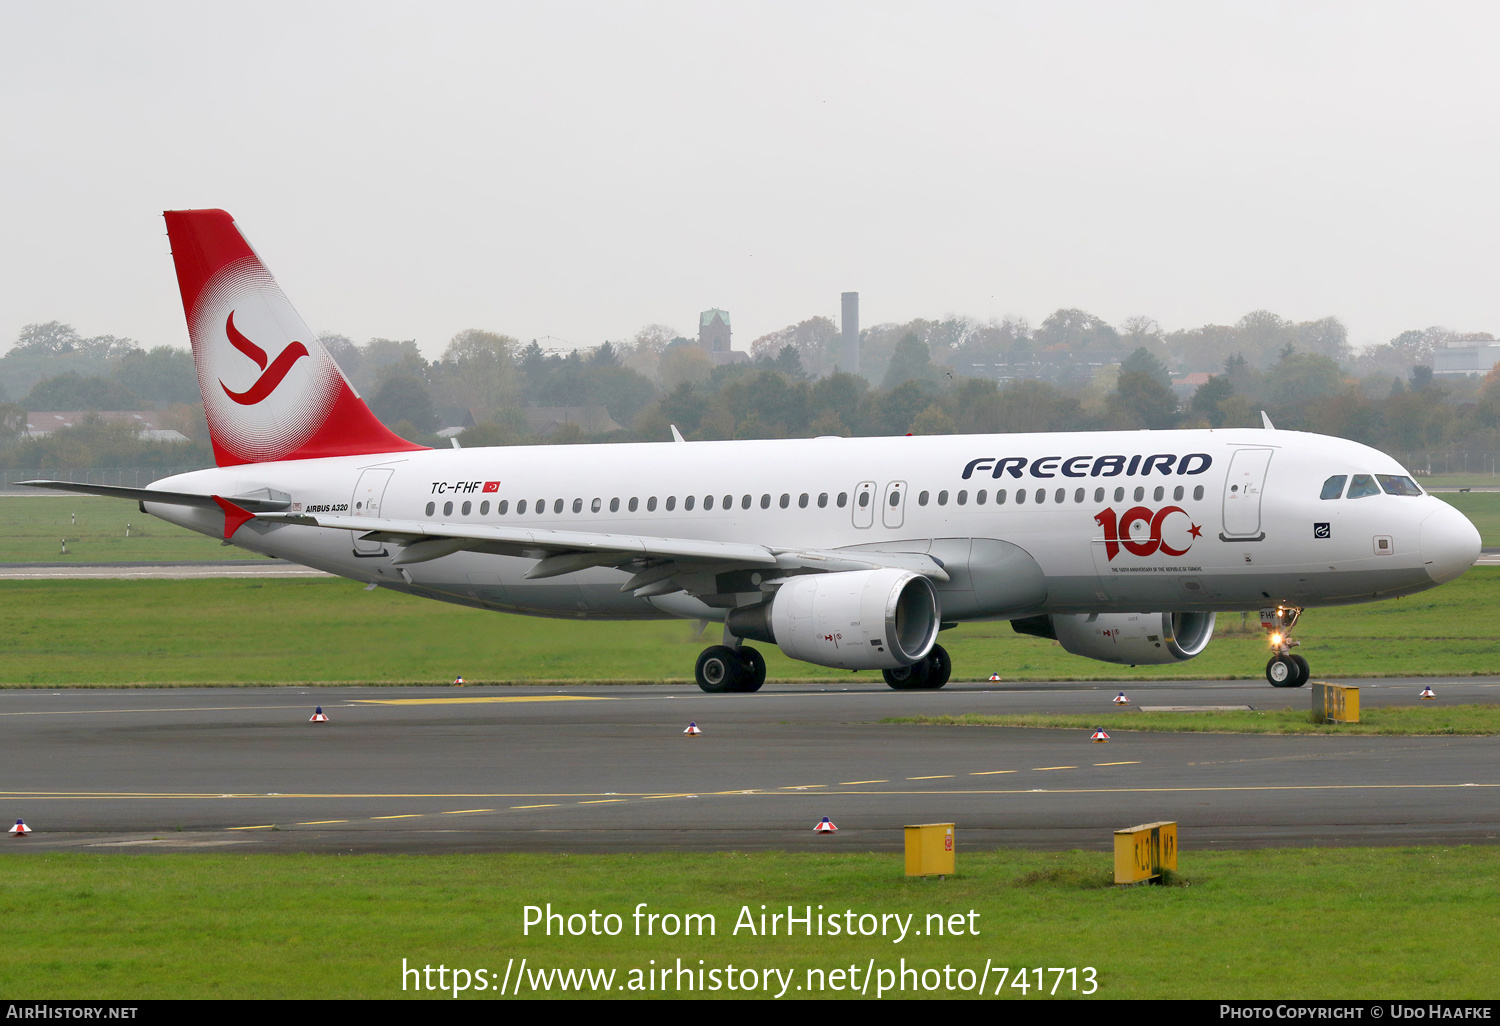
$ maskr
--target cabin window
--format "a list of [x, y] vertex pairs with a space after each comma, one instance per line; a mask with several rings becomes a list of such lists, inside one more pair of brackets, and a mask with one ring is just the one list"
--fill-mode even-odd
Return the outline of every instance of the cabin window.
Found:
[[1080, 487], [1075, 490], [1074, 502], [1080, 504], [1084, 502], [1085, 498], [1085, 489]]
[[630, 497], [627, 507], [629, 512], [637, 512], [639, 503], [637, 497]]
[[1098, 503], [1105, 501], [1105, 490], [1101, 487], [1095, 489], [1094, 496], [1094, 502]]
[[760, 507], [763, 509], [769, 509], [771, 498], [769, 494], [763, 494], [760, 501]]
[[1040, 488], [1036, 490], [1034, 498], [1037, 504], [1043, 504], [1046, 500], [1046, 490]]
[[943, 506], [947, 504], [949, 496], [949, 494], [945, 489], [938, 492], [937, 503], [939, 506]]
[[486, 516], [489, 514], [490, 504], [488, 500], [481, 502], [479, 510], [481, 516]]
[[1154, 489], [1153, 496], [1153, 501], [1158, 502], [1162, 501], [1165, 494], [1165, 490], [1163, 486], [1158, 486]]
[[1026, 503], [1027, 495], [1026, 489], [1018, 489], [1016, 495], [1016, 501], [1017, 505]]
[[591, 512], [598, 513], [602, 511], [602, 498], [596, 497], [592, 499], [590, 506]]
[[842, 492], [837, 495], [836, 504], [838, 508], [843, 508], [846, 506], [848, 499], [847, 493]]
[[995, 503], [998, 505], [1004, 505], [1007, 499], [1007, 489], [997, 489], [995, 496]]
[[928, 504], [930, 493], [926, 490], [919, 492], [918, 501], [919, 506], [925, 506]]
[[976, 505], [982, 505], [986, 503], [987, 497], [987, 492], [981, 489], [976, 491], [975, 496], [975, 501]]
[[668, 496], [665, 502], [665, 511], [674, 511], [676, 502], [675, 496]]
[[444, 504], [443, 511], [443, 515], [446, 517], [452, 515], [453, 509], [453, 503], [450, 501]]
[[647, 501], [647, 512], [655, 512], [657, 505], [657, 498], [654, 496], [650, 496]]
[[753, 500], [751, 495], [747, 494], [742, 496], [741, 503], [741, 509], [750, 509]]
[[861, 491], [858, 497], [858, 504], [860, 508], [864, 508], [868, 506], [870, 501], [870, 495], [868, 491]]
[[461, 514], [464, 516], [470, 516], [473, 504], [469, 501], [465, 501], [462, 505], [461, 510]]
[[425, 512], [428, 517], [434, 516], [435, 511], [435, 502], [430, 502], [426, 504]]
[[968, 496], [967, 490], [961, 490], [957, 492], [956, 499], [957, 505], [962, 506], [967, 504]]
[[615, 513], [619, 511], [620, 505], [620, 499], [617, 497], [613, 497], [610, 501], [610, 512]]
[[1184, 497], [1185, 488], [1180, 485], [1175, 487], [1173, 495], [1173, 501], [1181, 501]]
[[1133, 497], [1135, 502], [1141, 502], [1144, 498], [1144, 487], [1138, 486], [1134, 489]]
[[1113, 496], [1114, 502], [1118, 503], [1124, 501], [1125, 491], [1123, 487], [1117, 487], [1114, 491]]
[[690, 511], [694, 508], [695, 502], [695, 496], [689, 495], [684, 498], [683, 507], [685, 511]]
[[1202, 500], [1204, 493], [1204, 486], [1199, 485], [1194, 488], [1193, 496], [1194, 500]]
[[580, 498], [575, 498], [572, 503], [572, 512], [577, 514], [582, 512], [583, 504], [583, 500]]
[[808, 507], [810, 497], [808, 493], [802, 493], [799, 497], [798, 504], [799, 507], [804, 509]]
[[[561, 514], [564, 509], [564, 499], [559, 498], [554, 500], [553, 509], [554, 514]], [[575, 502], [581, 502], [581, 500], [575, 500]]]
[[728, 510], [732, 509], [733, 503], [733, 495], [724, 495], [721, 504], [723, 509]]
[[790, 500], [790, 495], [784, 492], [779, 501], [780, 508], [785, 509], [789, 508]]
[[508, 500], [500, 500], [496, 505], [496, 510], [497, 514], [503, 516], [508, 512], [509, 505]]
[[703, 502], [703, 507], [705, 511], [709, 511], [713, 509], [714, 505], [714, 496], [710, 495], [705, 495]]
[[820, 493], [817, 502], [818, 508], [826, 508], [829, 498], [828, 493]]

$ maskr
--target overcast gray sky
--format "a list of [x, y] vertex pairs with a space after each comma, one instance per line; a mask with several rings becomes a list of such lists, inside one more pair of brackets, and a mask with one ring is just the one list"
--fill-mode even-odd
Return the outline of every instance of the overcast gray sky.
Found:
[[860, 291], [862, 324], [950, 315], [1044, 317], [1059, 306], [1082, 307], [1112, 322], [1146, 313], [1169, 329], [1232, 321], [1259, 307], [1299, 320], [1338, 315], [1361, 346], [1427, 324], [1500, 333], [1497, 185], [1500, 5], [1472, 3], [381, 3], [0, 3], [0, 350], [30, 321], [65, 320], [84, 332], [187, 345], [160, 211], [201, 206], [230, 210], [314, 330], [417, 339], [430, 356], [467, 326], [591, 345], [660, 321], [692, 334], [698, 311], [717, 305], [732, 312], [736, 345], [816, 313], [837, 318], [840, 291]]

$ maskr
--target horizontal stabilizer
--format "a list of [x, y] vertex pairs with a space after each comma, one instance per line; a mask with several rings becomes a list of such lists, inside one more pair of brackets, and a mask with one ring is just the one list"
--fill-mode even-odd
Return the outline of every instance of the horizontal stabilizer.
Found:
[[[17, 483], [24, 486], [127, 499], [140, 502], [154, 502], [173, 505], [209, 508], [218, 508], [220, 504], [214, 496], [152, 489], [45, 480], [30, 480]], [[289, 508], [291, 500], [268, 497], [231, 496], [227, 498], [236, 505], [251, 512], [278, 512]]]

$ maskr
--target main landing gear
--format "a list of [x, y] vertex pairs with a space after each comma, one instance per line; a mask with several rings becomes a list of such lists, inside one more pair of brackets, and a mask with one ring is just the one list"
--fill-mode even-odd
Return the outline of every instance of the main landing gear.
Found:
[[703, 691], [713, 693], [758, 691], [765, 682], [767, 669], [764, 657], [755, 649], [743, 646], [732, 648], [726, 645], [717, 645], [704, 650], [698, 658], [695, 670], [696, 681]]
[[942, 688], [950, 678], [952, 666], [950, 656], [942, 646], [934, 645], [926, 658], [913, 665], [892, 670], [883, 670], [883, 676], [889, 687], [899, 690], [934, 690]]
[[1268, 663], [1265, 671], [1268, 682], [1277, 687], [1299, 687], [1306, 684], [1310, 676], [1310, 668], [1306, 659], [1289, 650], [1300, 643], [1289, 636], [1302, 611], [1299, 607], [1279, 606], [1273, 609], [1262, 609], [1260, 613], [1262, 626], [1267, 631], [1274, 654]]

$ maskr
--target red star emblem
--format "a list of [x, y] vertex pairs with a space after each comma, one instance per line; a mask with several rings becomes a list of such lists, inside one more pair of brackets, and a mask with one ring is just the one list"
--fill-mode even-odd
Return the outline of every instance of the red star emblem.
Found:
[[1201, 528], [1195, 524], [1190, 526], [1190, 535], [1195, 538], [1201, 538]]

